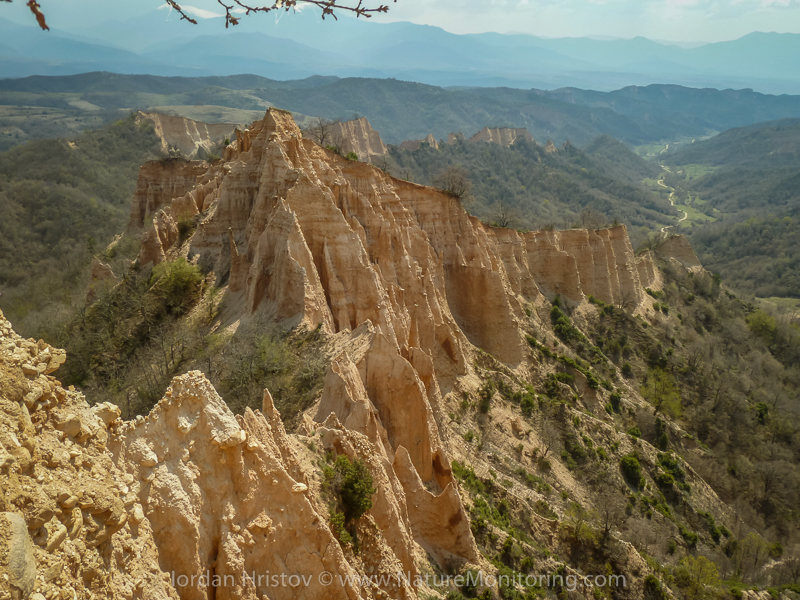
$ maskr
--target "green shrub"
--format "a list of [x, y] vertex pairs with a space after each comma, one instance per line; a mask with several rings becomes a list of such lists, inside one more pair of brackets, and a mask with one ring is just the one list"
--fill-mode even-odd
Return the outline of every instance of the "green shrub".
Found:
[[625, 362], [622, 367], [622, 373], [625, 378], [631, 378], [633, 375], [633, 370], [631, 365], [627, 362]]
[[774, 559], [779, 559], [783, 554], [784, 549], [782, 544], [780, 542], [776, 542], [770, 546], [769, 553], [770, 557]]
[[475, 473], [473, 469], [468, 466], [462, 464], [455, 460], [453, 460], [451, 465], [454, 476], [461, 482], [467, 490], [473, 493], [484, 493], [486, 488], [483, 482]]
[[585, 337], [572, 324], [569, 318], [561, 309], [559, 305], [554, 301], [550, 314], [554, 332], [560, 339], [566, 343], [584, 341]]
[[494, 381], [490, 379], [483, 384], [479, 391], [479, 410], [483, 413], [488, 413], [491, 407], [492, 398], [496, 390], [496, 387]]
[[527, 392], [522, 398], [520, 402], [520, 406], [522, 414], [527, 417], [531, 417], [535, 407], [536, 401], [536, 397], [534, 393]]
[[633, 487], [637, 489], [641, 486], [643, 477], [641, 466], [636, 455], [630, 454], [623, 457], [620, 462], [620, 468], [624, 477]]
[[679, 525], [679, 530], [681, 535], [686, 542], [689, 547], [695, 548], [699, 540], [699, 537], [697, 533], [693, 531], [688, 529], [682, 525]]
[[668, 597], [660, 580], [654, 574], [649, 574], [645, 577], [644, 584], [644, 596], [645, 600], [666, 600]]
[[344, 513], [337, 511], [332, 506], [329, 510], [329, 520], [332, 532], [343, 547], [351, 543], [352, 537], [347, 530], [346, 526]]
[[352, 151], [347, 153], [344, 157], [348, 160], [352, 161], [356, 161], [358, 160], [358, 156], [354, 151], [353, 153]]
[[655, 481], [659, 488], [663, 490], [671, 490], [675, 482], [673, 477], [669, 473], [661, 472], [656, 476]]
[[170, 262], [162, 262], [153, 268], [150, 279], [151, 291], [164, 300], [168, 314], [174, 312], [180, 314], [193, 305], [199, 297], [203, 280], [203, 276], [198, 267], [189, 263], [183, 258]]
[[333, 468], [335, 475], [331, 486], [334, 492], [338, 496], [344, 518], [345, 525], [357, 519], [372, 508], [372, 501], [371, 496], [377, 491], [373, 486], [372, 476], [364, 462], [358, 458], [352, 461], [345, 455], [338, 455]]
[[641, 438], [641, 432], [638, 427], [633, 426], [635, 427], [632, 427], [627, 430], [627, 434], [637, 439]]
[[620, 411], [621, 393], [618, 391], [616, 391], [611, 394], [609, 399], [611, 407], [612, 407], [613, 411], [618, 413]]

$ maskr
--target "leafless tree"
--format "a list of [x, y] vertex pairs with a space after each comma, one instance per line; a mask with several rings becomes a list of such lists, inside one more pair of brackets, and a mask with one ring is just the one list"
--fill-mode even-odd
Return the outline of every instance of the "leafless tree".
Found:
[[634, 307], [637, 303], [636, 291], [633, 289], [628, 289], [623, 291], [615, 303], [615, 307], [620, 310], [626, 311]]
[[[246, 16], [258, 13], [266, 13], [281, 10], [289, 11], [295, 9], [298, 4], [310, 4], [319, 7], [322, 11], [322, 17], [330, 16], [337, 21], [336, 11], [344, 11], [353, 13], [358, 17], [370, 18], [373, 13], [386, 13], [390, 8], [386, 5], [367, 5], [364, 0], [353, 0], [349, 2], [340, 2], [340, 0], [276, 0], [271, 4], [264, 5], [252, 4], [239, 0], [229, 0], [229, 4], [222, 0], [216, 1], [225, 11], [225, 27], [234, 26], [240, 23], [242, 13]], [[40, 4], [35, 0], [29, 0], [26, 2], [42, 30], [49, 30]], [[189, 15], [180, 3], [175, 0], [165, 0], [166, 4], [180, 14], [181, 19], [193, 24], [197, 24], [196, 20]], [[10, 2], [13, 0], [0, 0], [1, 1]]]
[[796, 556], [784, 560], [783, 569], [782, 569], [784, 578], [794, 584], [800, 584], [800, 558]]
[[582, 228], [597, 229], [602, 228], [607, 222], [606, 217], [601, 213], [595, 209], [590, 207], [585, 207], [579, 215], [579, 222]]
[[455, 165], [450, 165], [436, 174], [433, 178], [433, 184], [441, 189], [446, 193], [462, 200], [466, 199], [470, 196], [471, 186], [467, 171], [462, 167]]
[[628, 517], [625, 510], [625, 505], [620, 500], [620, 494], [614, 490], [607, 488], [601, 494], [597, 503], [597, 515], [603, 542], [607, 543], [611, 537], [611, 534], [614, 529], [620, 529]]
[[542, 413], [539, 419], [537, 436], [541, 443], [541, 458], [545, 459], [551, 450], [557, 455], [562, 441], [562, 430], [560, 424], [548, 414]]
[[496, 203], [490, 216], [492, 223], [504, 228], [511, 227], [520, 220], [520, 216], [519, 211], [515, 208], [510, 206], [505, 202], [501, 200]]

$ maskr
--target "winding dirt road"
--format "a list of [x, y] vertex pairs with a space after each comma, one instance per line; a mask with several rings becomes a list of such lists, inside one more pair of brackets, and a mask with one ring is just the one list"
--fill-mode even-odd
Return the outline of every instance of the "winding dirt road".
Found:
[[[656, 183], [662, 186], [671, 190], [669, 198], [670, 202], [673, 207], [675, 206], [674, 201], [675, 189], [665, 184], [663, 177]], [[678, 209], [678, 212], [683, 212], [683, 217], [679, 218], [676, 225], [666, 226], [661, 228], [661, 232], [664, 233], [667, 229], [675, 227], [688, 218], [688, 212]], [[671, 172], [669, 168], [663, 165], [660, 165], [662, 169], [668, 172]]]

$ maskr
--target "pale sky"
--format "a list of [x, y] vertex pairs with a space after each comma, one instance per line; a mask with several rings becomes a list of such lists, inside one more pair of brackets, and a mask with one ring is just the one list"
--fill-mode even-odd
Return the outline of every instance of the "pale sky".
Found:
[[681, 41], [720, 41], [736, 39], [754, 31], [768, 31], [800, 33], [800, 0], [499, 0], [400, 0], [391, 7], [391, 19], [438, 25], [455, 33], [474, 33], [488, 31], [527, 33], [547, 37], [611, 36], [625, 38], [642, 36], [654, 39]]
[[[396, 0], [366, 0], [367, 4], [387, 3], [391, 7], [388, 15], [379, 15], [373, 19], [383, 21], [407, 21], [438, 26], [454, 33], [513, 32], [549, 37], [608, 36], [627, 38], [642, 36], [652, 39], [689, 42], [700, 41], [709, 42], [735, 39], [754, 31], [800, 33], [800, 0]], [[163, 4], [163, 0], [39, 0], [52, 26], [62, 29], [84, 25], [91, 25], [115, 18], [121, 19], [152, 10]], [[0, 16], [34, 24], [22, 0], [14, 0], [11, 4], [0, 2]], [[200, 14], [219, 12], [219, 6], [215, 0], [188, 0], [186, 4], [198, 7]]]

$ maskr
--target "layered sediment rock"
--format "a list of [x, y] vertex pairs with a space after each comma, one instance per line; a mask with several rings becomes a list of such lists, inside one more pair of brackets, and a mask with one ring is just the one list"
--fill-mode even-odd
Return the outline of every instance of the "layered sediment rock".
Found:
[[645, 260], [636, 261], [624, 226], [601, 230], [540, 231], [523, 234], [509, 229], [490, 228], [466, 214], [456, 199], [430, 188], [396, 180], [374, 167], [333, 156], [304, 138], [288, 113], [271, 109], [262, 122], [254, 123], [248, 131], [245, 152], [236, 141], [226, 152], [226, 164], [198, 178], [209, 181], [175, 201], [154, 221], [139, 263], [157, 262], [176, 236], [168, 218], [177, 206], [193, 205], [201, 213], [198, 229], [191, 242], [191, 252], [222, 281], [228, 281], [229, 304], [240, 306], [246, 315], [264, 311], [292, 325], [304, 321], [311, 327], [321, 326], [331, 333], [351, 331], [368, 320], [397, 348], [420, 348], [438, 367], [447, 362], [463, 372], [465, 343], [470, 342], [510, 364], [519, 362], [525, 349], [520, 330], [524, 305], [560, 294], [576, 305], [590, 295], [633, 311], [641, 304], [643, 289], [640, 272], [651, 281], [655, 273]]
[[703, 269], [702, 265], [696, 255], [687, 238], [682, 235], [678, 234], [676, 235], [671, 235], [659, 245], [656, 250], [657, 253], [669, 259], [674, 259], [681, 265], [691, 271], [698, 271]]
[[[416, 599], [418, 543], [442, 561], [479, 559], [462, 503], [449, 473], [441, 472], [446, 489], [437, 496], [424, 488], [403, 445], [387, 453], [381, 442], [387, 435], [350, 418], [345, 428], [332, 413], [313, 432], [326, 450], [364, 461], [374, 478], [373, 508], [357, 522], [360, 556], [345, 552], [328, 525], [327, 507], [307, 465], [298, 455], [297, 439], [287, 434], [267, 390], [260, 410], [234, 416], [203, 374], [193, 371], [174, 379], [166, 395], [147, 416], [123, 423], [118, 407], [106, 403], [90, 408], [81, 394], [64, 388], [50, 375], [64, 360], [64, 353], [44, 344], [19, 338], [0, 314], [0, 589], [0, 594], [14, 598], [92, 598], [165, 600], [325, 598], [355, 600], [379, 598]], [[344, 391], [348, 402], [371, 403], [357, 368], [344, 354], [327, 375], [326, 394], [332, 402]], [[367, 353], [370, 361], [395, 360], [406, 377], [414, 372], [374, 330], [364, 331], [374, 339]], [[414, 378], [418, 405], [431, 421], [416, 432], [437, 436], [422, 382]], [[449, 523], [446, 531], [435, 530], [431, 506]], [[402, 403], [400, 397], [386, 397], [398, 409]], [[393, 432], [392, 436], [414, 435], [410, 422], [408, 432]]]
[[330, 125], [330, 136], [340, 147], [342, 154], [353, 152], [358, 156], [359, 160], [369, 162], [372, 158], [386, 154], [387, 148], [381, 139], [379, 133], [372, 128], [365, 116], [361, 118], [343, 122], [335, 122]]
[[209, 164], [204, 161], [188, 161], [177, 159], [147, 161], [140, 169], [129, 218], [129, 228], [140, 228], [146, 225], [159, 209], [169, 205], [174, 198], [182, 197], [188, 192], [195, 189], [198, 184], [198, 179], [207, 173]]
[[[359, 595], [359, 586], [336, 586], [327, 591], [315, 575], [307, 585], [274, 587], [264, 575], [271, 572], [299, 577], [326, 572], [346, 578], [355, 576], [334, 536], [307, 496], [308, 485], [282, 429], [279, 416], [270, 424], [262, 413], [247, 409], [243, 415], [236, 418], [203, 375], [198, 371], [176, 378], [164, 397], [143, 422], [123, 424], [109, 444], [116, 463], [141, 486], [140, 499], [144, 517], [151, 523], [162, 567], [174, 576], [181, 598], [204, 600], [211, 595], [219, 600], [231, 598], [346, 598]], [[181, 575], [209, 574], [206, 580], [195, 578], [183, 585]], [[267, 392], [264, 411], [268, 415], [275, 412]]]
[[153, 123], [156, 135], [161, 139], [161, 150], [165, 155], [172, 149], [177, 149], [185, 156], [189, 157], [198, 154], [204, 155], [214, 150], [226, 137], [230, 137], [237, 125], [229, 123], [220, 123], [208, 124], [183, 117], [152, 113], [139, 112], [136, 118], [137, 122], [149, 121]]
[[414, 140], [407, 140], [400, 143], [400, 148], [411, 151], [415, 151], [419, 149], [423, 143], [427, 144], [430, 147], [438, 150], [439, 146], [433, 134], [428, 134], [424, 139]]
[[496, 143], [505, 146], [511, 146], [519, 139], [524, 139], [533, 143], [533, 138], [526, 128], [493, 128], [485, 127], [469, 139], [470, 142], [482, 141], [492, 143]]

